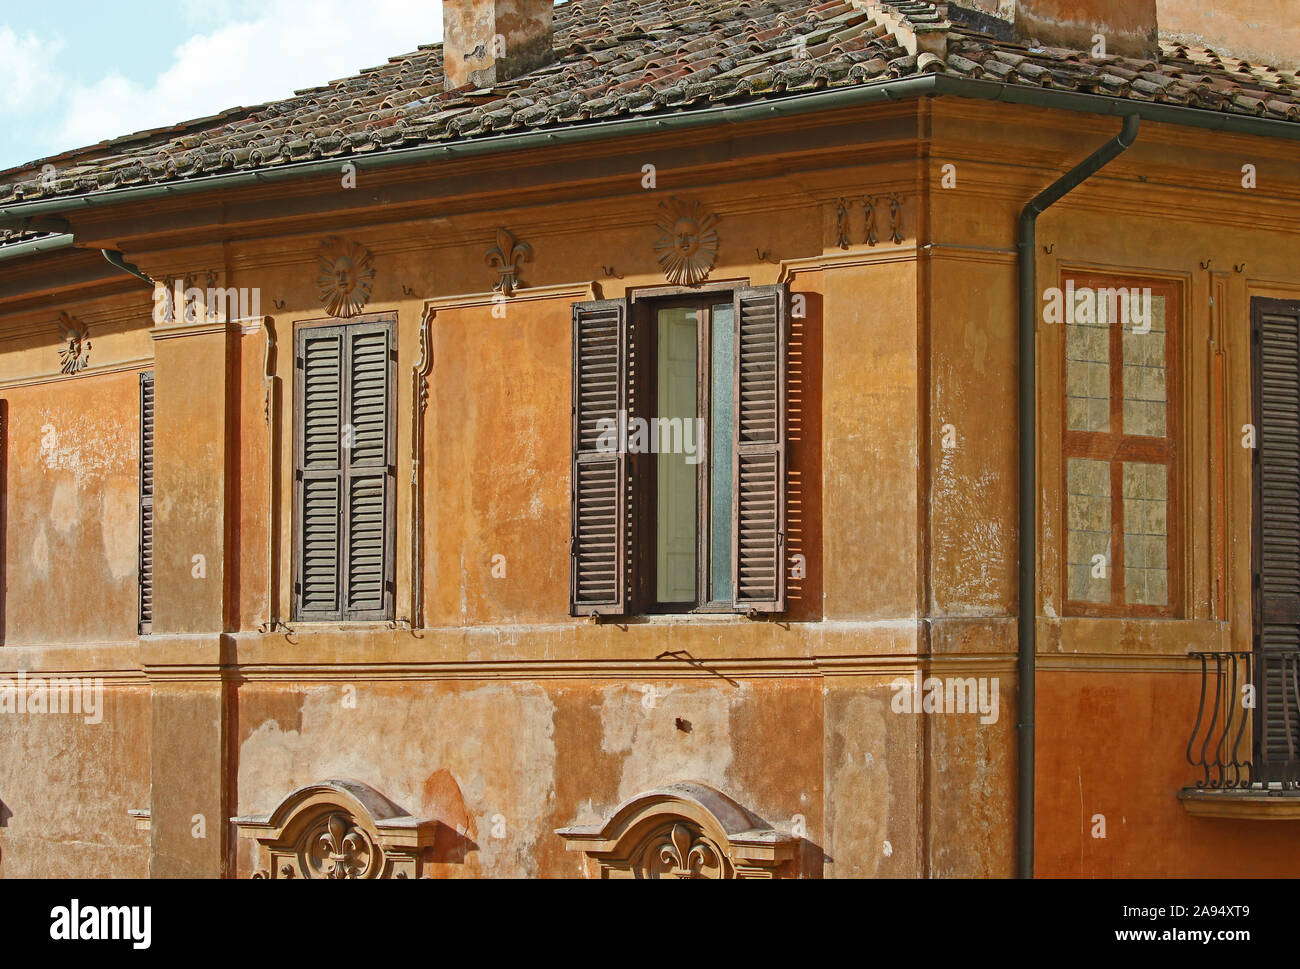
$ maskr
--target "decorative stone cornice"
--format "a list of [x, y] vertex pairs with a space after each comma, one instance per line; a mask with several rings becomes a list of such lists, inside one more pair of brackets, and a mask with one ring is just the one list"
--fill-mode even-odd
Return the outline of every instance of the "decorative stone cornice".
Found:
[[775, 830], [721, 792], [699, 782], [682, 782], [635, 796], [617, 807], [603, 824], [561, 828], [555, 832], [566, 841], [567, 850], [584, 852], [598, 864], [601, 878], [648, 878], [713, 879], [794, 877], [800, 838]]
[[253, 878], [359, 879], [416, 878], [423, 873], [425, 849], [433, 846], [438, 822], [408, 815], [366, 784], [348, 780], [329, 780], [292, 791], [269, 815], [231, 818], [241, 837], [256, 838], [263, 851], [265, 866], [255, 871]]

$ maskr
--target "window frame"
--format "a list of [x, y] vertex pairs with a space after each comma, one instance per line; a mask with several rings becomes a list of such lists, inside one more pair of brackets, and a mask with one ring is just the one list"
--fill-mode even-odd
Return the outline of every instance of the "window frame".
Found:
[[[289, 410], [292, 423], [292, 470], [290, 588], [291, 614], [296, 625], [388, 625], [395, 621], [397, 610], [396, 568], [397, 430], [400, 389], [398, 382], [398, 319], [395, 311], [359, 315], [348, 319], [328, 318], [298, 321], [293, 326], [293, 395]], [[315, 329], [338, 329], [344, 333], [343, 348], [348, 345], [347, 331], [363, 326], [382, 326], [387, 332], [388, 360], [388, 386], [386, 440], [388, 459], [385, 469], [386, 489], [384, 536], [385, 564], [383, 581], [386, 587], [383, 615], [349, 615], [344, 601], [345, 585], [342, 575], [347, 566], [344, 528], [339, 530], [339, 617], [303, 615], [300, 583], [303, 573], [302, 497], [299, 478], [304, 460], [304, 420], [305, 416], [304, 371], [299, 365], [303, 334]], [[340, 523], [347, 510], [344, 482], [348, 479], [341, 453], [340, 458]], [[340, 400], [340, 420], [346, 413]]]
[[[1181, 370], [1185, 288], [1175, 280], [1151, 276], [1061, 269], [1058, 282], [1063, 292], [1072, 280], [1075, 290], [1109, 288], [1150, 289], [1153, 296], [1166, 298], [1165, 357], [1166, 433], [1161, 439], [1123, 433], [1124, 381], [1123, 336], [1127, 329], [1113, 321], [1108, 328], [1110, 395], [1109, 400], [1110, 430], [1104, 433], [1069, 429], [1069, 373], [1067, 324], [1062, 320], [1059, 355], [1060, 375], [1058, 396], [1061, 418], [1059, 486], [1061, 517], [1060, 574], [1063, 614], [1068, 617], [1111, 618], [1179, 618], [1183, 612], [1184, 572], [1182, 514], [1182, 455]], [[1166, 537], [1167, 605], [1131, 604], [1126, 601], [1125, 572], [1123, 466], [1127, 462], [1164, 465], [1167, 485]], [[1071, 459], [1106, 461], [1110, 470], [1111, 558], [1109, 565], [1111, 601], [1102, 603], [1070, 599], [1069, 574], [1069, 463]]]
[[[712, 403], [712, 324], [714, 307], [722, 303], [734, 305], [735, 293], [748, 285], [737, 280], [692, 287], [674, 287], [641, 291], [630, 295], [632, 322], [638, 337], [638, 366], [642, 368], [645, 416], [652, 417], [658, 413], [657, 348], [657, 319], [660, 310], [686, 308], [697, 309], [696, 360], [696, 416], [704, 430], [699, 443], [701, 459], [696, 468], [696, 602], [660, 602], [657, 597], [657, 564], [658, 454], [636, 455], [631, 472], [637, 492], [644, 497], [644, 507], [633, 535], [631, 554], [640, 583], [639, 600], [633, 611], [646, 615], [735, 614], [734, 561], [728, 578], [733, 593], [726, 602], [711, 599], [712, 498], [710, 472], [713, 454]], [[734, 374], [730, 389], [734, 399], [736, 391]]]

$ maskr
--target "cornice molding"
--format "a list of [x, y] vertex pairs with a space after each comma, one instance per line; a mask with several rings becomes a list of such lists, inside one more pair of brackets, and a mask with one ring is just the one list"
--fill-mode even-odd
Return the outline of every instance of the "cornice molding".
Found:
[[252, 333], [263, 327], [266, 317], [249, 318], [215, 322], [207, 321], [192, 324], [152, 326], [149, 331], [151, 338], [155, 341], [216, 334], [223, 334], [229, 332]]
[[916, 262], [919, 250], [915, 244], [893, 245], [881, 243], [874, 247], [859, 246], [846, 251], [835, 251], [816, 256], [781, 260], [778, 282], [788, 282], [795, 273], [829, 270], [881, 264]]
[[[552, 299], [593, 300], [596, 286], [594, 282], [570, 283], [517, 289], [505, 302], [510, 303]], [[432, 319], [441, 311], [494, 305], [501, 302], [503, 295], [495, 291], [488, 291], [437, 297], [423, 301], [424, 312]]]
[[134, 371], [146, 370], [154, 366], [154, 359], [150, 357], [131, 359], [110, 364], [89, 367], [75, 374], [67, 374], [55, 372], [30, 377], [0, 380], [0, 390], [6, 390], [43, 385], [73, 380], [82, 380], [91, 377]]

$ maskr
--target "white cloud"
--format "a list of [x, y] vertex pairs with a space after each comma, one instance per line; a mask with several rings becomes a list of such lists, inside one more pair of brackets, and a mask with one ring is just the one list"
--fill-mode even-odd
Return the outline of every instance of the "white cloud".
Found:
[[62, 45], [57, 42], [43, 42], [31, 32], [19, 37], [9, 26], [0, 26], [0, 106], [6, 113], [27, 114], [49, 109], [61, 90], [61, 81], [53, 66], [53, 60]]
[[[257, 13], [192, 37], [175, 50], [172, 65], [148, 85], [130, 81], [115, 71], [90, 84], [68, 87], [55, 139], [61, 150], [87, 146], [102, 140], [217, 113], [231, 107], [256, 104], [291, 96], [294, 90], [320, 85], [441, 39], [441, 4], [430, 0], [316, 0], [309, 7], [298, 0], [266, 0]], [[4, 30], [0, 28], [0, 64], [4, 63]], [[225, 10], [243, 5], [226, 2]]]

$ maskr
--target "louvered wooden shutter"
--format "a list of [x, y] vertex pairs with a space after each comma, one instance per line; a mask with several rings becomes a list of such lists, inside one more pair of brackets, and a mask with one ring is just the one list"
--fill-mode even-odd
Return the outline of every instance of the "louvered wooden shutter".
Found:
[[138, 601], [139, 633], [146, 634], [151, 633], [153, 612], [154, 516], [154, 373], [144, 371], [139, 377], [140, 448], [139, 457], [139, 494]]
[[1258, 736], [1262, 758], [1270, 765], [1291, 764], [1294, 777], [1300, 752], [1300, 669], [1296, 666], [1300, 647], [1300, 303], [1255, 299], [1252, 306], [1255, 410], [1257, 426], [1255, 520], [1255, 618], [1260, 719]]
[[740, 289], [734, 296], [736, 363], [735, 395], [733, 541], [733, 586], [735, 611], [742, 612], [779, 613], [785, 610], [786, 346], [788, 295], [783, 286]]
[[390, 328], [385, 323], [349, 327], [347, 331], [348, 356], [344, 444], [346, 493], [344, 599], [347, 619], [389, 619], [393, 597], [392, 507], [394, 499], [393, 423], [390, 419]]
[[623, 447], [601, 450], [601, 430], [620, 427], [620, 414], [627, 415], [629, 392], [629, 309], [624, 299], [574, 304], [573, 310], [571, 570], [571, 615], [624, 615], [628, 604], [628, 457]]
[[341, 422], [344, 373], [344, 330], [336, 326], [300, 330], [296, 366], [297, 399], [300, 407], [296, 485], [299, 522], [296, 588], [299, 620], [341, 618], [341, 519], [342, 505]]
[[295, 590], [299, 620], [391, 619], [393, 600], [394, 423], [391, 419], [392, 364], [390, 324], [379, 322], [340, 327], [315, 327], [299, 330], [296, 381], [299, 415], [296, 486], [298, 523]]

